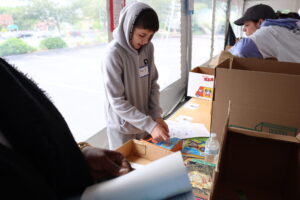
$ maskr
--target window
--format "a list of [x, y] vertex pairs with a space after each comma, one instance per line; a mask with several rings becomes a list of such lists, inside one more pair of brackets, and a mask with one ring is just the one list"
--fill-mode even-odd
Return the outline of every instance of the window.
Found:
[[[64, 117], [77, 141], [86, 140], [101, 130], [106, 126], [104, 107], [104, 89], [102, 83], [100, 69], [102, 56], [108, 41], [106, 0], [12, 0], [0, 3], [0, 55], [34, 80], [48, 95]], [[157, 11], [160, 21], [160, 29], [152, 41], [155, 47], [155, 60], [159, 73], [159, 83], [162, 90], [181, 78], [181, 56], [180, 31], [181, 0], [148, 0], [144, 2], [150, 5]], [[132, 0], [126, 0], [127, 5]], [[167, 106], [171, 101], [165, 101]]]
[[105, 121], [103, 101], [104, 92], [102, 86], [100, 72], [101, 56], [107, 41], [106, 0], [66, 0], [62, 1], [58, 0], [11, 0], [0, 2], [0, 56], [5, 58], [9, 62], [17, 66], [18, 69], [26, 74], [37, 82], [40, 87], [46, 92], [65, 118], [76, 140], [81, 141], [85, 140], [96, 133], [105, 126]]
[[241, 26], [238, 26], [234, 24], [234, 21], [240, 18], [243, 14], [243, 9], [242, 11], [243, 5], [243, 1], [239, 0], [231, 0], [231, 7], [230, 18], [230, 22], [232, 26], [234, 32], [236, 36], [237, 37], [241, 37], [243, 32]]
[[219, 55], [221, 51], [224, 50], [225, 29], [226, 25], [226, 16], [227, 4], [227, 0], [217, 0], [216, 3], [215, 22], [215, 26], [214, 43], [213, 56]]
[[[155, 50], [155, 61], [159, 74], [159, 78], [158, 82], [162, 90], [177, 80], [181, 78], [181, 63], [180, 59], [181, 55], [180, 48], [180, 39], [181, 33], [180, 26], [181, 8], [181, 4], [180, 0], [141, 0], [140, 2], [146, 3], [152, 7], [158, 14], [160, 24], [160, 28], [158, 32], [154, 36], [152, 40]], [[125, 2], [129, 3], [134, 2], [134, 0], [128, 0]]]
[[194, 0], [194, 13], [192, 16], [192, 68], [193, 68], [202, 64], [209, 60], [210, 56], [211, 46], [211, 33], [212, 25], [211, 27], [212, 17], [212, 1], [210, 0]]

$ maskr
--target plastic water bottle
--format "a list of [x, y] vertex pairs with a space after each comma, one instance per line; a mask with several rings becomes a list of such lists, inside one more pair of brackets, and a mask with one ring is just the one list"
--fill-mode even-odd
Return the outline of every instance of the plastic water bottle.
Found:
[[206, 141], [205, 146], [205, 161], [210, 162], [216, 162], [218, 156], [220, 145], [216, 137], [216, 133], [211, 133], [211, 134], [210, 138]]

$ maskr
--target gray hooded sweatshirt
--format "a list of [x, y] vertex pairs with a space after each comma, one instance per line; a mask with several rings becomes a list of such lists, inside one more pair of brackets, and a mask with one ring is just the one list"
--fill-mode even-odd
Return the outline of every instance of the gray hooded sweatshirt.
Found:
[[159, 105], [159, 85], [157, 84], [158, 74], [154, 61], [154, 48], [151, 42], [143, 46], [139, 51], [133, 48], [130, 42], [133, 31], [133, 25], [137, 17], [142, 10], [152, 8], [145, 4], [140, 2], [136, 2], [129, 5], [122, 10], [120, 15], [118, 27], [114, 30], [113, 34], [114, 40], [108, 45], [102, 68], [106, 97], [107, 132], [110, 149], [115, 149], [127, 141], [134, 138], [140, 138], [151, 132], [157, 124], [154, 119], [161, 117], [162, 111]]

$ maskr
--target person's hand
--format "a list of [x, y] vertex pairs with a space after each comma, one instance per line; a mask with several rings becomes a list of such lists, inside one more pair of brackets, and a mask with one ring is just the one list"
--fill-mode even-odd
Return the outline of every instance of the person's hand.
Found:
[[90, 169], [90, 171], [91, 175], [95, 182], [112, 178], [123, 175], [133, 170], [133, 169], [128, 161], [123, 157], [121, 153], [104, 149], [88, 146], [84, 148], [83, 147], [82, 152], [85, 158]]
[[151, 133], [152, 138], [156, 141], [159, 142], [164, 141], [168, 142], [170, 137], [169, 136], [168, 132], [163, 126], [158, 123]]
[[159, 124], [169, 133], [169, 129], [168, 126], [162, 118], [158, 118], [157, 117], [156, 122]]

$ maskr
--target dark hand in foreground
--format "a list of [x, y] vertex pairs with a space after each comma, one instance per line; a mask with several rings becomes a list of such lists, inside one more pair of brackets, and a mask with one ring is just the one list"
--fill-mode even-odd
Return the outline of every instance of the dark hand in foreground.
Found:
[[133, 169], [128, 161], [118, 152], [99, 148], [88, 146], [84, 148], [83, 147], [82, 152], [85, 158], [90, 169], [91, 175], [93, 179], [95, 182], [113, 178], [119, 176], [123, 175], [133, 170]]

